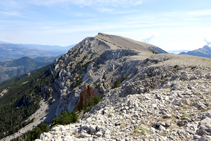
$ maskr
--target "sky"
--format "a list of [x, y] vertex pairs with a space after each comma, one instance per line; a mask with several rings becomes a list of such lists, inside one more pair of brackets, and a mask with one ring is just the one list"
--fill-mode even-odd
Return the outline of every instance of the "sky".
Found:
[[158, 46], [167, 51], [178, 50], [193, 50], [202, 47], [207, 44], [211, 45], [211, 0], [0, 0], [0, 41], [12, 43], [38, 44], [49, 45], [55, 45], [66, 46], [78, 43], [86, 37], [92, 37], [101, 32], [114, 35], [118, 35], [130, 38], [136, 40], [149, 43]]

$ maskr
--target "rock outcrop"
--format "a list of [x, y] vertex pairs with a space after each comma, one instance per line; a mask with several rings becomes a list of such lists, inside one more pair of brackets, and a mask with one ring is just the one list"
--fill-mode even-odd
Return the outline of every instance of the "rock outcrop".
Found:
[[[52, 74], [56, 76], [55, 78], [54, 85], [60, 96], [60, 100], [56, 110], [57, 117], [63, 111], [67, 109], [71, 112], [80, 104], [80, 95], [85, 95], [81, 99], [90, 97], [91, 95], [104, 96], [100, 103], [93, 108], [90, 112], [83, 115], [76, 123], [68, 125], [59, 125], [52, 128], [50, 132], [41, 134], [40, 138], [35, 141], [53, 140], [57, 141], [88, 140], [144, 140], [176, 140], [180, 141], [189, 140], [211, 140], [211, 129], [210, 125], [211, 119], [211, 77], [210, 73], [211, 69], [211, 59], [184, 55], [175, 55], [163, 53], [164, 51], [156, 47], [121, 37], [99, 33], [98, 36], [85, 39], [54, 62], [50, 69]], [[120, 85], [115, 85], [117, 81]]]

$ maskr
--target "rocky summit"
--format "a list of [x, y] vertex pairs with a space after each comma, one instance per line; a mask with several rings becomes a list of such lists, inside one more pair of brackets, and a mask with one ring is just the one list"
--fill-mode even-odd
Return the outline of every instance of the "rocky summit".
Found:
[[59, 96], [58, 100], [52, 98], [52, 103], [57, 102], [56, 108], [52, 111], [57, 116], [67, 109], [71, 112], [87, 99], [93, 95], [103, 97], [99, 104], [92, 108], [90, 112], [83, 114], [81, 118], [75, 123], [67, 125], [58, 125], [53, 127], [50, 132], [41, 134], [40, 138], [35, 141], [118, 141], [142, 140], [147, 141], [166, 141], [170, 140], [179, 141], [193, 140], [206, 141], [211, 140], [211, 59], [186, 55], [175, 55], [167, 53], [159, 47], [118, 36], [100, 33], [96, 36], [86, 38], [55, 61], [49, 70], [52, 75], [56, 75], [54, 82], [54, 89]]

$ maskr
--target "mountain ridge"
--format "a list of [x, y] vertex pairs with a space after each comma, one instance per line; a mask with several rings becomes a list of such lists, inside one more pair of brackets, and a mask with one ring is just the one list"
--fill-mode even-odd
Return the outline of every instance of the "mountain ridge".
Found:
[[[55, 60], [55, 61], [51, 66], [48, 71], [42, 73], [47, 74], [47, 79], [52, 80], [52, 76], [54, 80], [50, 82], [43, 80], [47, 85], [41, 85], [42, 89], [41, 93], [48, 96], [50, 92], [50, 97], [46, 102], [48, 106], [49, 110], [41, 108], [44, 112], [38, 112], [34, 118], [37, 119], [32, 123], [31, 123], [24, 128], [20, 130], [21, 134], [26, 132], [28, 130], [30, 130], [40, 122], [45, 122], [49, 123], [54, 118], [67, 109], [71, 112], [77, 105], [78, 99], [79, 101], [80, 92], [84, 87], [83, 81], [89, 82], [90, 80], [90, 85], [94, 85], [93, 81], [95, 82], [97, 78], [90, 79], [86, 80], [89, 75], [85, 73], [87, 69], [92, 69], [92, 66], [89, 65], [93, 64], [96, 60], [95, 67], [100, 67], [97, 63], [101, 63], [104, 59], [103, 58], [111, 59], [114, 57], [116, 57], [111, 54], [117, 54], [116, 59], [126, 56], [142, 54], [142, 55], [149, 56], [154, 53], [150, 50], [146, 49], [147, 51], [145, 55], [145, 52], [135, 51], [128, 49], [121, 48], [115, 45], [101, 40], [94, 37], [87, 37], [79, 43], [74, 47], [69, 50], [68, 53], [63, 55]], [[29, 85], [33, 86], [35, 82], [39, 84], [39, 79], [30, 81], [25, 81], [23, 85]], [[39, 86], [37, 90], [31, 90], [32, 97], [38, 95], [34, 93], [39, 90], [40, 92]], [[101, 90], [96, 90], [95, 96], [99, 96], [102, 95]], [[4, 140], [8, 140], [15, 137], [20, 134], [15, 134], [15, 136], [9, 136]], [[45, 76], [40, 75], [41, 79], [45, 78], [46, 74]], [[63, 81], [63, 76], [66, 76], [64, 83]], [[4, 93], [4, 97], [8, 96]], [[50, 106], [49, 103], [53, 103]], [[53, 106], [53, 109], [49, 108]], [[134, 44], [131, 42], [132, 46]], [[49, 92], [46, 94], [44, 93]], [[69, 72], [66, 71], [69, 70]], [[10, 90], [7, 91], [10, 92]], [[83, 93], [86, 94], [86, 92]], [[39, 114], [42, 113], [42, 115]]]
[[182, 52], [179, 54], [184, 54], [196, 56], [204, 57], [211, 58], [211, 47], [207, 45], [206, 45], [201, 48], [191, 51], [186, 52]]
[[[53, 140], [113, 140], [136, 140], [140, 139], [173, 140], [183, 141], [184, 139], [188, 139], [192, 140], [197, 139], [209, 138], [210, 126], [205, 124], [211, 122], [210, 88], [211, 82], [211, 59], [207, 58], [185, 55], [177, 55], [169, 54], [159, 48], [151, 45], [114, 35], [100, 33], [95, 37], [87, 37], [70, 49], [67, 53], [56, 59], [52, 65], [44, 72], [32, 80], [24, 81], [23, 79], [20, 84], [30, 86], [38, 89], [33, 89], [24, 94], [30, 96], [32, 100], [39, 96], [49, 96], [44, 103], [40, 101], [42, 106], [32, 116], [35, 120], [24, 128], [20, 129], [21, 135], [40, 123], [45, 122], [50, 124], [54, 117], [58, 117], [62, 112], [67, 111], [72, 112], [78, 108], [79, 118], [76, 123], [65, 125], [56, 125], [47, 133], [42, 133], [36, 141]], [[85, 106], [94, 95], [102, 98], [100, 102], [88, 112], [79, 108]], [[8, 136], [5, 140], [20, 136], [17, 132], [14, 136]], [[20, 96], [20, 100], [24, 99], [27, 103], [28, 99]], [[27, 136], [23, 136], [17, 139], [23, 139]], [[4, 93], [4, 98], [8, 95]]]
[[[87, 103], [84, 101], [80, 102], [80, 97], [86, 97], [87, 99], [93, 95], [88, 90], [92, 88], [95, 96], [104, 96], [100, 103], [94, 107], [89, 113], [85, 113], [76, 123], [62, 126], [62, 125], [55, 126], [50, 132], [41, 134], [39, 141], [63, 138], [67, 140], [93, 140], [96, 138], [100, 140], [107, 140], [111, 139], [122, 140], [154, 139], [163, 140], [176, 140], [181, 141], [185, 139], [198, 139], [209, 138], [203, 130], [207, 130], [210, 126], [204, 127], [205, 123], [211, 121], [209, 108], [211, 107], [201, 96], [210, 101], [210, 93], [211, 76], [210, 72], [211, 68], [211, 59], [186, 55], [179, 55], [167, 54], [160, 49], [155, 47], [151, 49], [150, 45], [131, 40], [118, 36], [100, 33], [94, 38], [86, 38], [55, 61], [51, 68], [51, 74], [58, 74], [54, 81], [55, 87], [60, 97], [55, 113], [58, 116], [67, 109], [71, 112], [78, 106], [78, 103]], [[191, 127], [194, 127], [194, 131], [190, 134]], [[53, 136], [54, 132], [57, 136]]]

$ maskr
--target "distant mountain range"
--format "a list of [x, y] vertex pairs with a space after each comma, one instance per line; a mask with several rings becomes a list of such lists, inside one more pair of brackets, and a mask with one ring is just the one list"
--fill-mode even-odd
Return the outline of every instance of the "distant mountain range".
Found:
[[184, 54], [196, 56], [204, 57], [211, 58], [211, 47], [207, 45], [206, 45], [201, 48], [191, 51], [186, 52], [182, 52], [179, 54]]
[[33, 70], [43, 67], [53, 62], [56, 58], [57, 57], [50, 57], [52, 58], [46, 57], [40, 57], [33, 59], [32, 59], [28, 57], [23, 57], [19, 59], [17, 59], [12, 61], [0, 62], [0, 82], [1, 82], [10, 78], [17, 75], [26, 73]]
[[190, 50], [167, 50], [168, 53], [173, 54], [178, 54], [182, 52], [188, 52]]
[[42, 56], [49, 57], [53, 57], [67, 53], [67, 52], [70, 48], [74, 46], [75, 45], [71, 45], [66, 47], [57, 46], [45, 45], [27, 44], [15, 44], [3, 42], [0, 42], [0, 60], [1, 62], [8, 61], [20, 58], [26, 56], [31, 57], [29, 58], [34, 58]]

